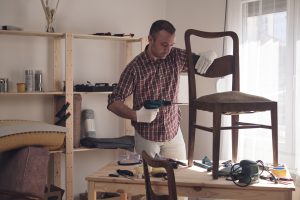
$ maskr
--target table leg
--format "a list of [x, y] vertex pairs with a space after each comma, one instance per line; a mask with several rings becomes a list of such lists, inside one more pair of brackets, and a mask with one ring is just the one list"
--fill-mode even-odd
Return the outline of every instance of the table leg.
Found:
[[96, 200], [96, 194], [95, 187], [95, 183], [91, 181], [89, 181], [88, 184], [88, 200]]
[[120, 193], [120, 200], [127, 200], [127, 193], [122, 193], [124, 192]]
[[287, 191], [285, 194], [285, 198], [283, 199], [288, 200], [292, 200], [292, 191]]

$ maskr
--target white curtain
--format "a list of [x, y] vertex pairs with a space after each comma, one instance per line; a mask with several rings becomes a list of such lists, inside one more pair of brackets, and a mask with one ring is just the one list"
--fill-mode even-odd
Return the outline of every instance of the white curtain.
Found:
[[[240, 73], [241, 91], [252, 94], [266, 97], [270, 99], [278, 102], [279, 154], [279, 162], [286, 164], [294, 174], [300, 174], [300, 105], [299, 107], [300, 98], [300, 0], [228, 0], [226, 29], [235, 31], [238, 33], [240, 41]], [[271, 130], [266, 129], [250, 129], [240, 131], [238, 158], [243, 159], [262, 160], [271, 164], [272, 158]], [[242, 115], [240, 120], [244, 121], [263, 122], [270, 125], [270, 113], [266, 112], [253, 115]], [[219, 90], [226, 90], [226, 78], [218, 83]]]
[[295, 29], [294, 34], [295, 32], [294, 41], [295, 45], [294, 46], [294, 63], [295, 69], [294, 68], [295, 73], [294, 77], [295, 86], [294, 93], [295, 91], [294, 106], [294, 116], [293, 125], [294, 129], [293, 132], [294, 138], [295, 144], [294, 142], [295, 149], [293, 153], [293, 157], [295, 161], [295, 167], [298, 177], [297, 181], [299, 185], [300, 183], [300, 104], [299, 106], [300, 98], [300, 0], [295, 0], [295, 11], [294, 16], [295, 24], [294, 22]]

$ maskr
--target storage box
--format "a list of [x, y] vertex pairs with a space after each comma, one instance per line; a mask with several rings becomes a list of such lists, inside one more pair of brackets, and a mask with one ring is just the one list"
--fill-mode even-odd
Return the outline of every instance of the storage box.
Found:
[[287, 174], [287, 170], [286, 170], [285, 166], [281, 166], [283, 167], [275, 167], [272, 169], [272, 173], [277, 177], [280, 178], [286, 178]]
[[[42, 147], [36, 147], [30, 146], [19, 149], [5, 152], [0, 154], [0, 191], [6, 191], [12, 194], [26, 194], [33, 195], [37, 197], [44, 197], [44, 191], [47, 183], [48, 173], [49, 151]], [[0, 199], [6, 199], [0, 193]], [[17, 197], [12, 199], [18, 199]]]

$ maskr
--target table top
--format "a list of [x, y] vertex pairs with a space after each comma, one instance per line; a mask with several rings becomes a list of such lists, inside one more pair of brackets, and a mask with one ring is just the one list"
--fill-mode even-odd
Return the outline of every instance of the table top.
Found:
[[[181, 167], [181, 165], [178, 169], [174, 169], [176, 184], [177, 187], [190, 187], [221, 188], [225, 188], [234, 189], [238, 188], [242, 190], [278, 190], [288, 190], [295, 191], [295, 186], [293, 181], [286, 182], [289, 184], [276, 184], [270, 181], [260, 179], [258, 183], [252, 184], [246, 187], [240, 187], [236, 186], [233, 182], [221, 177], [217, 180], [213, 180], [211, 172], [206, 172], [206, 170], [202, 168], [196, 166], [188, 167]], [[112, 173], [116, 174], [116, 169], [126, 169], [135, 172], [134, 167], [135, 169], [138, 165], [125, 166], [121, 166], [116, 163], [118, 162], [113, 162], [100, 169], [96, 172], [86, 177], [86, 180], [90, 182], [115, 183], [122, 183], [134, 185], [135, 184], [144, 184], [144, 179], [134, 178], [130, 179], [123, 177], [109, 177], [108, 175]], [[151, 178], [152, 184], [157, 185], [167, 185], [167, 181], [162, 178]]]

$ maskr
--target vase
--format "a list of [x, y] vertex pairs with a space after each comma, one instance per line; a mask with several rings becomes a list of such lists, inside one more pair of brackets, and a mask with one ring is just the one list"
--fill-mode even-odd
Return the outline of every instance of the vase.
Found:
[[46, 32], [55, 32], [54, 29], [54, 20], [47, 20], [46, 28]]

